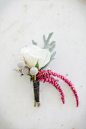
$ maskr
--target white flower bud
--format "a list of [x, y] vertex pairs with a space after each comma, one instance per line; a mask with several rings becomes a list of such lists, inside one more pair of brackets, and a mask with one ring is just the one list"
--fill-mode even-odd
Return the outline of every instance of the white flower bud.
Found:
[[22, 74], [26, 74], [25, 75], [29, 74], [29, 69], [25, 67], [22, 69]]
[[36, 75], [38, 73], [38, 69], [36, 67], [32, 67], [30, 70], [30, 74], [32, 75]]
[[20, 60], [20, 62], [19, 60], [17, 64], [20, 69], [24, 68], [25, 66], [25, 61], [24, 60]]

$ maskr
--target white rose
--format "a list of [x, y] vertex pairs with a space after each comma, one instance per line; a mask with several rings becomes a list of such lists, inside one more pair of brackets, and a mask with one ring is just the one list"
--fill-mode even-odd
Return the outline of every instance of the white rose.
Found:
[[38, 60], [39, 65], [39, 69], [46, 65], [50, 60], [50, 56], [51, 56], [50, 52], [46, 49], [42, 49], [39, 47], [35, 45], [30, 45], [32, 46], [28, 46], [26, 47], [21, 49], [21, 51], [19, 55], [19, 60], [25, 59], [25, 60], [27, 63], [26, 67], [27, 66], [30, 68], [34, 67], [36, 64]]

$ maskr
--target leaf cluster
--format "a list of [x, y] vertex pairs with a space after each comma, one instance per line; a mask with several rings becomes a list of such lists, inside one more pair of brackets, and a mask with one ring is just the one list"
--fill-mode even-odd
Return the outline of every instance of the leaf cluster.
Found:
[[[49, 49], [49, 50], [51, 53], [54, 49], [56, 45], [54, 44], [57, 42], [54, 41], [50, 42], [50, 39], [53, 34], [53, 31], [51, 34], [50, 32], [48, 36], [46, 40], [45, 34], [44, 36], [43, 34], [44, 46], [43, 48], [45, 49]], [[41, 68], [44, 69], [49, 65], [51, 61], [55, 59], [54, 56], [56, 55], [56, 51], [55, 51], [51, 54], [50, 61], [43, 67]]]
[[[52, 60], [56, 59], [54, 57], [56, 55], [56, 51], [53, 52], [54, 49], [55, 47], [57, 45], [55, 44], [56, 43], [56, 41], [52, 41], [51, 43], [50, 40], [53, 34], [53, 32], [50, 33], [49, 34], [47, 38], [45, 37], [45, 35], [43, 35], [44, 46], [43, 49], [48, 49], [50, 51], [50, 53], [52, 53], [51, 55], [50, 60], [44, 67], [42, 67], [41, 69], [45, 69], [50, 63]], [[37, 42], [34, 41], [34, 40], [32, 40], [33, 45], [37, 45]], [[37, 67], [37, 68], [39, 67], [37, 63], [35, 67]], [[53, 52], [53, 53], [52, 52]]]

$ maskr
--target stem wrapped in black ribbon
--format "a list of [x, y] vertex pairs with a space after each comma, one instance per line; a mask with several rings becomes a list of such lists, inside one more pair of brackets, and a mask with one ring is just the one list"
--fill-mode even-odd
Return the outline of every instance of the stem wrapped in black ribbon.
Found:
[[35, 103], [34, 101], [34, 105], [35, 107], [37, 102], [38, 108], [40, 106], [39, 97], [39, 88], [40, 82], [38, 81], [33, 81], [34, 94], [34, 99]]

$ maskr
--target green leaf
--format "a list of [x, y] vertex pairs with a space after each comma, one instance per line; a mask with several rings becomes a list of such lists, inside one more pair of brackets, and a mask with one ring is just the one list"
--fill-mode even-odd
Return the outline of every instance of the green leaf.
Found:
[[37, 44], [33, 39], [32, 41], [33, 45], [37, 45]]
[[24, 75], [25, 74], [21, 74], [20, 77]]
[[52, 41], [50, 44], [50, 46], [54, 45], [56, 42], [57, 41]]
[[33, 80], [30, 76], [30, 84]]
[[38, 60], [35, 66], [39, 71], [39, 65]]
[[53, 46], [49, 48], [49, 51], [52, 52], [55, 47], [55, 43]]

